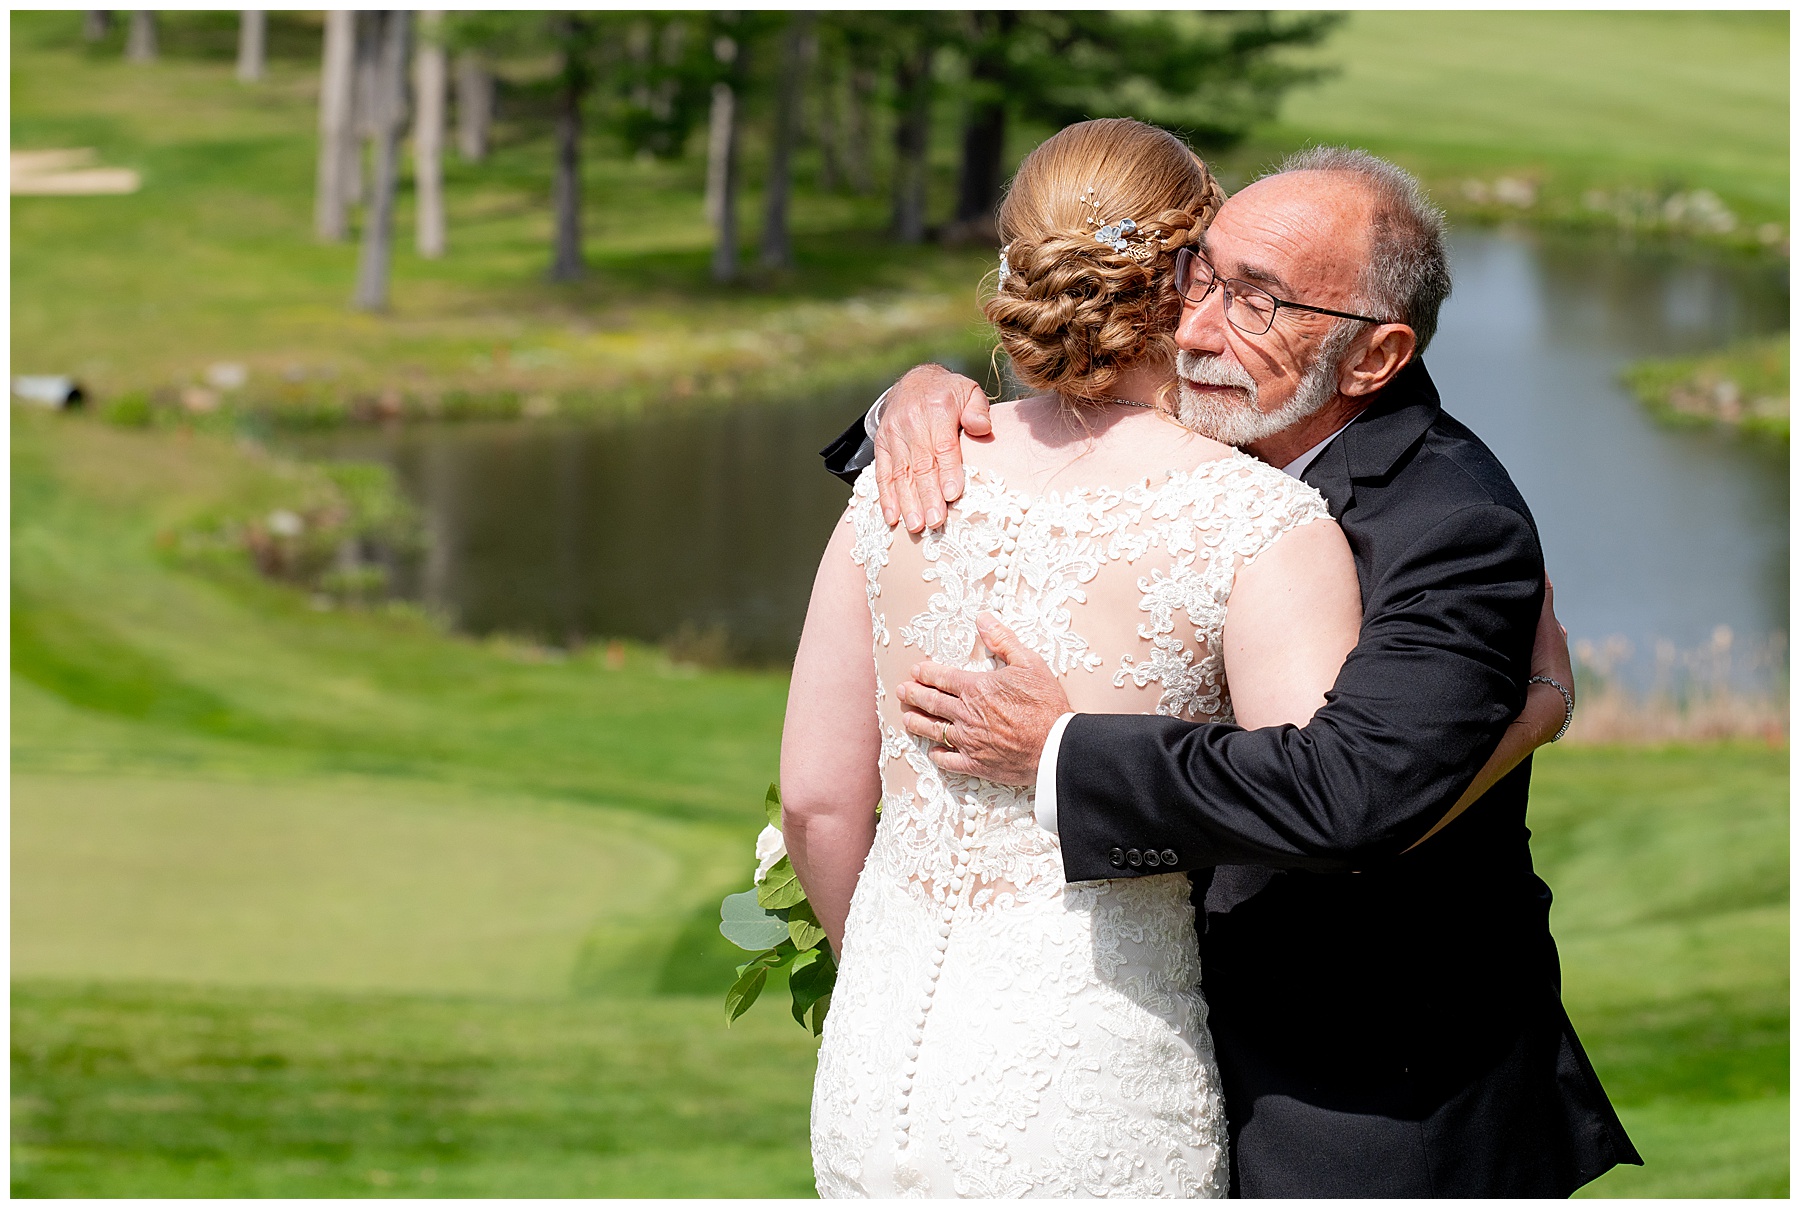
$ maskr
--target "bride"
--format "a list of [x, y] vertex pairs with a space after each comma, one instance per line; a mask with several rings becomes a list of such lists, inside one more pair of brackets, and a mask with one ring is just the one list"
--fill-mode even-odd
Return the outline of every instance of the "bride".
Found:
[[1259, 727], [1309, 719], [1356, 639], [1361, 610], [1351, 553], [1314, 489], [1175, 422], [1172, 333], [1180, 305], [1171, 273], [1176, 250], [1195, 243], [1223, 198], [1203, 164], [1173, 135], [1126, 119], [1078, 123], [1044, 142], [1021, 166], [999, 215], [1003, 247], [998, 291], [985, 309], [1018, 379], [1039, 393], [992, 409], [992, 436], [964, 439], [968, 486], [941, 527], [914, 538], [883, 523], [873, 473], [865, 474], [822, 559], [795, 665], [782, 747], [784, 834], [797, 873], [841, 963], [817, 1065], [812, 1118], [813, 1158], [821, 1196], [1223, 1196], [1227, 1190], [1226, 1127], [1201, 985], [1188, 877], [1184, 874], [1066, 884], [1056, 835], [1035, 824], [1033, 792], [940, 771], [926, 741], [907, 735], [889, 689], [925, 658], [975, 670], [996, 666], [978, 626], [991, 613], [1056, 670], [1076, 711], [1159, 713]]

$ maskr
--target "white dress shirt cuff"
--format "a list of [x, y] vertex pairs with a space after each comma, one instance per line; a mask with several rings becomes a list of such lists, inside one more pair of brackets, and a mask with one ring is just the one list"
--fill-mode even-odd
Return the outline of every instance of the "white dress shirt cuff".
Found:
[[1056, 764], [1061, 741], [1068, 723], [1076, 715], [1071, 711], [1060, 716], [1053, 725], [1046, 739], [1038, 767], [1034, 813], [1037, 825], [1053, 834], [1058, 832], [1056, 786]]
[[888, 396], [893, 388], [891, 387], [883, 392], [865, 415], [864, 428], [866, 435], [872, 440], [876, 437], [881, 417], [887, 401]]

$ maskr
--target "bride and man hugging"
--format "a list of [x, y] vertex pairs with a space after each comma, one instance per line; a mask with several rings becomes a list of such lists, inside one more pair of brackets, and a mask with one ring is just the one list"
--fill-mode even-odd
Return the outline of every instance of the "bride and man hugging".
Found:
[[1126, 119], [1071, 125], [1024, 160], [1001, 208], [1002, 269], [986, 314], [1028, 397], [990, 406], [976, 384], [933, 366], [914, 370], [825, 454], [855, 492], [822, 558], [794, 669], [781, 757], [787, 851], [841, 965], [818, 1059], [811, 1134], [818, 1189], [825, 1196], [1564, 1196], [1619, 1163], [1640, 1163], [1561, 1007], [1548, 887], [1533, 874], [1525, 822], [1531, 750], [1560, 733], [1573, 709], [1566, 639], [1553, 617], [1534, 521], [1503, 467], [1473, 433], [1445, 413], [1421, 359], [1450, 286], [1442, 219], [1410, 175], [1361, 151], [1314, 148], [1226, 200], [1201, 161], [1174, 135]]

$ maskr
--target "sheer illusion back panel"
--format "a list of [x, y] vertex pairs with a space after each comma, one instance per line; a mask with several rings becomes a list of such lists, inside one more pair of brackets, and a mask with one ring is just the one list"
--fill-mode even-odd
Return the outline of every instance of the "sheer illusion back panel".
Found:
[[991, 611], [1052, 666], [1077, 712], [1158, 713], [1202, 722], [1232, 717], [1220, 644], [1227, 603], [1237, 572], [1285, 530], [1328, 514], [1314, 491], [1247, 455], [1237, 454], [1119, 487], [1079, 487], [1033, 495], [1011, 488], [996, 474], [973, 467], [965, 494], [942, 527], [917, 536], [886, 529], [866, 474], [844, 521], [858, 527], [854, 555], [866, 573], [875, 637], [884, 798], [902, 800], [918, 793], [919, 759], [929, 746], [907, 735], [889, 689], [924, 659], [976, 671], [997, 666], [979, 638], [974, 619]]
[[881, 744], [882, 815], [852, 899], [814, 1087], [814, 1170], [822, 1196], [1222, 1196], [1226, 1190], [1225, 1125], [1203, 999], [1188, 882], [1181, 873], [1066, 885], [1057, 837], [1035, 825], [1033, 791], [940, 772], [929, 758], [930, 745], [905, 733], [891, 689], [923, 658], [977, 671], [994, 666], [978, 637], [974, 619], [990, 610], [1057, 671], [1076, 710], [1170, 714], [1201, 721], [1231, 716], [1219, 641], [1234, 576], [1284, 531], [1327, 515], [1318, 494], [1253, 459], [1237, 454], [1134, 484], [1028, 494], [978, 467], [942, 529], [914, 538], [883, 523], [871, 473], [861, 478], [847, 514], [871, 612]]

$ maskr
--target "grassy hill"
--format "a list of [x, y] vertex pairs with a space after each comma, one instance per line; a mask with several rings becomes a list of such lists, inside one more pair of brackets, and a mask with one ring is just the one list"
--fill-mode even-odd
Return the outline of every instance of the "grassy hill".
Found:
[[[13, 1182], [16, 1195], [803, 1195], [810, 1186], [805, 1133], [813, 1042], [772, 1003], [725, 1030], [719, 1002], [735, 952], [715, 934], [718, 897], [745, 882], [762, 789], [774, 773], [785, 678], [769, 673], [699, 672], [637, 647], [623, 659], [453, 638], [406, 609], [315, 611], [304, 594], [260, 580], [241, 560], [194, 564], [161, 536], [237, 500], [266, 506], [305, 481], [297, 469], [219, 435], [137, 430], [16, 410], [13, 419]], [[1622, 1195], [1777, 1195], [1787, 1190], [1787, 753], [1723, 747], [1654, 751], [1551, 749], [1540, 759], [1532, 820], [1538, 864], [1554, 888], [1569, 1010], [1651, 1166], [1609, 1174], [1590, 1191]]]
[[1578, 213], [1582, 192], [1636, 188], [1665, 196], [1678, 189], [1709, 188], [1751, 224], [1788, 221], [1789, 16], [1786, 12], [1474, 11], [1356, 11], [1313, 58], [1339, 67], [1332, 79], [1294, 93], [1267, 137], [1271, 142], [1342, 141], [1395, 157], [1433, 181], [1450, 204], [1467, 206], [1457, 187], [1462, 178], [1509, 174], [1539, 180], [1558, 203]]

